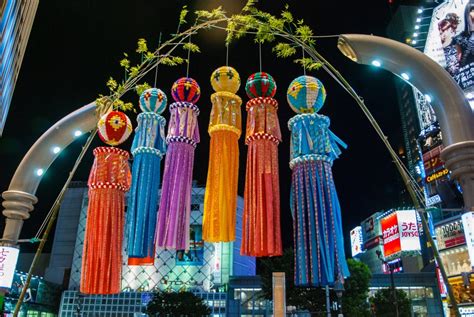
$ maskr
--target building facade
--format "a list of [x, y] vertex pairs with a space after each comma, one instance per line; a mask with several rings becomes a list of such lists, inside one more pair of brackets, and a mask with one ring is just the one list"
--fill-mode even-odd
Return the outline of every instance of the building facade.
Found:
[[236, 241], [232, 243], [209, 243], [202, 241], [202, 219], [205, 188], [194, 185], [192, 190], [190, 231], [192, 230], [189, 252], [178, 250], [157, 250], [154, 261], [148, 265], [135, 265], [133, 261], [127, 258], [126, 245], [126, 236], [123, 245], [122, 292], [114, 295], [84, 295], [79, 292], [81, 273], [82, 253], [88, 204], [87, 187], [85, 183], [74, 182], [67, 191], [59, 214], [49, 268], [46, 273], [47, 279], [64, 285], [68, 289], [63, 293], [59, 316], [76, 316], [78, 311], [84, 316], [140, 316], [144, 311], [153, 291], [191, 291], [205, 300], [211, 309], [214, 316], [226, 316], [227, 298], [227, 290], [231, 276], [239, 276], [243, 278], [256, 275], [256, 264], [255, 257], [240, 256], [241, 229], [243, 209], [243, 199], [238, 197], [236, 227]]
[[0, 25], [0, 31], [1, 35], [0, 40], [0, 131], [1, 136], [4, 128], [10, 105], [13, 93], [20, 69], [31, 29], [39, 2], [39, 0], [0, 0], [0, 12], [1, 16]]

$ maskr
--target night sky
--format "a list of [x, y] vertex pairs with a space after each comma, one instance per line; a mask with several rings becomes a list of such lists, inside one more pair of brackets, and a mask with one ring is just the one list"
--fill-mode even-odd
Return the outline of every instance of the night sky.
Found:
[[[238, 12], [243, 5], [243, 1], [217, 1], [201, 0], [187, 1], [67, 0], [50, 0], [40, 2], [13, 97], [3, 136], [0, 139], [0, 154], [2, 165], [0, 176], [0, 191], [7, 190], [9, 182], [21, 159], [36, 139], [54, 123], [72, 111], [92, 101], [100, 94], [107, 94], [105, 83], [110, 76], [121, 80], [123, 74], [119, 63], [123, 52], [128, 52], [133, 63], [137, 63], [134, 53], [137, 38], [146, 38], [150, 49], [156, 49], [159, 33], [166, 39], [176, 31], [179, 14], [183, 5], [188, 5], [190, 11], [222, 5], [227, 12]], [[402, 206], [406, 200], [401, 180], [388, 153], [354, 100], [332, 79], [321, 70], [307, 73], [320, 79], [325, 85], [328, 95], [321, 113], [331, 118], [331, 130], [350, 146], [333, 165], [334, 177], [341, 204], [347, 255], [350, 256], [348, 236], [350, 230], [371, 214], [379, 210]], [[336, 48], [337, 38], [317, 39], [317, 49], [347, 78], [372, 112], [397, 152], [402, 144], [402, 133], [394, 86], [398, 79], [386, 71], [356, 64], [343, 56]], [[391, 6], [384, 0], [364, 1], [313, 1], [311, 5], [317, 9], [308, 9], [304, 1], [287, 1], [295, 18], [304, 19], [317, 35], [360, 33], [385, 36], [385, 28], [398, 3]], [[209, 149], [209, 138], [207, 128], [211, 106], [209, 95], [213, 93], [209, 80], [212, 71], [225, 64], [224, 30], [205, 30], [192, 39], [201, 47], [202, 54], [192, 54], [189, 75], [197, 80], [202, 90], [199, 121], [202, 142], [197, 147], [193, 178], [203, 186], [206, 180]], [[290, 185], [288, 120], [294, 115], [286, 101], [286, 90], [291, 81], [302, 74], [303, 70], [289, 59], [278, 59], [271, 51], [271, 45], [262, 46], [262, 70], [271, 74], [276, 81], [278, 89], [275, 98], [280, 102], [279, 117], [284, 141], [279, 146], [282, 225], [283, 239], [285, 247], [292, 246], [291, 216], [288, 202]], [[20, 238], [33, 238], [64, 182], [87, 136], [83, 136], [62, 152], [60, 156], [45, 174], [37, 192], [39, 202], [24, 227]], [[243, 87], [248, 76], [259, 71], [258, 45], [249, 36], [230, 45], [229, 62], [240, 74], [242, 84], [238, 93], [244, 101], [248, 100]], [[171, 85], [177, 79], [186, 75], [186, 65], [175, 67], [160, 66], [157, 86], [170, 96]], [[86, 181], [93, 161], [92, 149], [103, 144], [96, 138], [73, 180]], [[243, 195], [246, 156], [247, 150], [242, 136], [240, 143], [239, 195]], [[277, 14], [284, 8], [285, 1], [266, 0], [259, 3], [258, 8]], [[138, 97], [135, 92], [129, 92], [125, 98], [138, 106]], [[132, 137], [121, 148], [130, 150]], [[130, 113], [133, 124], [136, 125], [135, 114]], [[153, 84], [153, 74], [146, 81]], [[186, 58], [186, 53], [180, 49], [179, 54]], [[243, 126], [247, 115], [243, 109]], [[169, 111], [162, 114], [169, 120]]]

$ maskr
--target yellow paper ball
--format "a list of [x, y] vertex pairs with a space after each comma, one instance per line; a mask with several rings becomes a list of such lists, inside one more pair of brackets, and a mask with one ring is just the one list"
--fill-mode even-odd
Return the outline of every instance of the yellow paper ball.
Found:
[[237, 92], [240, 86], [241, 80], [240, 82], [240, 77], [237, 71], [233, 68], [229, 66], [222, 66], [217, 69], [212, 73], [211, 80], [211, 84], [213, 88], [216, 92], [225, 91], [233, 93]]

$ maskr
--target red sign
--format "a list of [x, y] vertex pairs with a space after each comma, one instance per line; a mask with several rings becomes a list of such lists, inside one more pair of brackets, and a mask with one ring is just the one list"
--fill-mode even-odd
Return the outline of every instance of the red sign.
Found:
[[401, 251], [401, 245], [397, 214], [396, 212], [395, 212], [381, 219], [382, 234], [384, 245], [384, 256], [386, 257]]

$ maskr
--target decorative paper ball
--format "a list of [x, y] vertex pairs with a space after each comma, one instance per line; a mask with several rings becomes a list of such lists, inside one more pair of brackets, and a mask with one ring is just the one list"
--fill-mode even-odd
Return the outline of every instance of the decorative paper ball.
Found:
[[326, 98], [326, 91], [321, 81], [314, 77], [304, 75], [306, 76], [301, 76], [293, 80], [290, 84], [287, 91], [287, 99], [290, 106], [295, 113], [314, 113], [319, 111], [322, 107]]
[[171, 89], [171, 93], [173, 98], [176, 102], [184, 101], [185, 102], [189, 102], [195, 104], [199, 100], [201, 92], [200, 93], [200, 88], [198, 84], [194, 79], [187, 77], [183, 77], [175, 81]]
[[130, 119], [123, 112], [117, 111], [111, 111], [101, 117], [98, 123], [98, 132], [99, 136], [103, 142], [112, 146], [118, 145], [124, 142], [130, 135], [132, 131], [132, 124]]
[[237, 71], [233, 68], [229, 66], [222, 66], [217, 69], [212, 73], [211, 80], [211, 84], [213, 88], [216, 92], [227, 91], [232, 93], [236, 93], [240, 86], [241, 82], [240, 77]]
[[139, 102], [140, 109], [144, 112], [154, 112], [160, 114], [165, 110], [167, 103], [167, 98], [164, 92], [159, 89], [155, 88], [151, 88], [146, 90], [140, 95]]
[[247, 94], [249, 98], [264, 97], [273, 97], [276, 92], [276, 84], [273, 78], [270, 74], [263, 72], [258, 72], [258, 73], [251, 74], [247, 80], [245, 89]]

